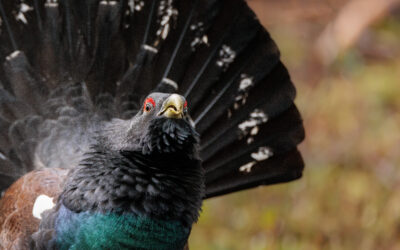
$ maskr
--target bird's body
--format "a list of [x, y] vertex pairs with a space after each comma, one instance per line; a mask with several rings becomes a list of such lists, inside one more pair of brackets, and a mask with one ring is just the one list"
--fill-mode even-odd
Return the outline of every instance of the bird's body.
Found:
[[6, 191], [0, 201], [0, 249], [182, 249], [186, 243], [193, 225], [198, 219], [203, 199], [257, 186], [292, 180], [301, 177], [303, 162], [296, 148], [305, 136], [300, 116], [293, 102], [295, 91], [275, 44], [242, 0], [165, 0], [77, 1], [73, 0], [51, 1], [34, 0], [18, 1], [0, 0], [0, 57], [4, 62], [0, 70], [0, 191]]

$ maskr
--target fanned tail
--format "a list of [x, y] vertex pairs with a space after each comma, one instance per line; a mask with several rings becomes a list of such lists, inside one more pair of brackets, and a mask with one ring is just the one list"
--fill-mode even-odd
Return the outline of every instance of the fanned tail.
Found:
[[115, 118], [128, 119], [138, 111], [142, 98], [152, 91], [176, 92], [185, 96], [189, 101], [190, 113], [197, 131], [201, 134], [201, 155], [206, 173], [207, 198], [257, 186], [289, 181], [301, 177], [304, 163], [296, 147], [304, 138], [304, 131], [300, 115], [294, 104], [295, 90], [285, 66], [281, 63], [278, 48], [243, 0], [131, 0], [111, 1], [89, 0], [24, 0], [14, 1], [0, 0], [0, 86], [0, 191], [4, 189], [24, 173], [40, 167], [73, 167], [80, 155], [90, 143], [96, 124]]

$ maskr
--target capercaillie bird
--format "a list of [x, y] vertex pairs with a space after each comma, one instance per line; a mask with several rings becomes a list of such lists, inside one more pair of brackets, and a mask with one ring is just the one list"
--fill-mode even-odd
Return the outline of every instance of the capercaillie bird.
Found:
[[0, 203], [0, 249], [182, 249], [186, 243], [193, 224], [198, 220], [202, 200], [258, 186], [290, 181], [301, 177], [304, 163], [296, 146], [305, 138], [302, 119], [294, 103], [295, 89], [274, 42], [243, 0], [17, 0], [0, 0], [0, 189], [2, 196]]

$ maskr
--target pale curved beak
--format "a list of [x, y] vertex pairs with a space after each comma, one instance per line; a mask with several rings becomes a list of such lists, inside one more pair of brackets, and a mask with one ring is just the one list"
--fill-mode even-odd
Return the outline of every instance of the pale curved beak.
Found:
[[177, 94], [173, 94], [167, 98], [164, 102], [161, 109], [160, 113], [157, 115], [161, 116], [162, 115], [168, 118], [181, 119], [183, 118], [184, 114], [184, 107], [185, 101], [184, 97], [181, 96]]

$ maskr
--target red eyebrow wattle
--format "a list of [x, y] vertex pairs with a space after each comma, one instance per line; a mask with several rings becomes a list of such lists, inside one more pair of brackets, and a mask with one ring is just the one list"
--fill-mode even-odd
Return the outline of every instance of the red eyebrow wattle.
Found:
[[153, 106], [154, 108], [156, 105], [156, 104], [153, 98], [147, 98], [144, 103], [144, 110], [145, 108], [147, 104], [147, 103], [151, 103]]

